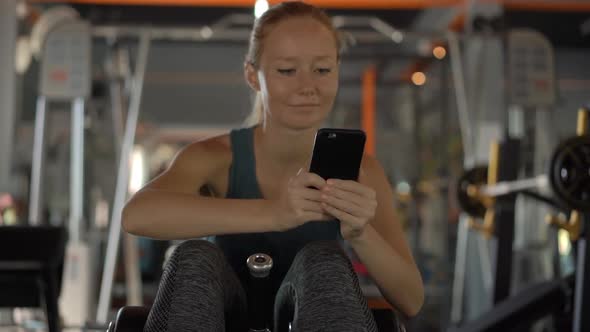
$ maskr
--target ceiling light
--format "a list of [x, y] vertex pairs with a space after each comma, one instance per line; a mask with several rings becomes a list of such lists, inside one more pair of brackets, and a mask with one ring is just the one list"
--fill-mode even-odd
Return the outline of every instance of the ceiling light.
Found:
[[445, 48], [441, 46], [438, 46], [433, 49], [433, 53], [434, 57], [435, 57], [440, 60], [441, 59], [442, 59], [446, 56], [446, 52], [447, 53]]
[[421, 86], [425, 84], [426, 80], [426, 75], [422, 72], [414, 72], [411, 77], [411, 79], [414, 84], [418, 86]]

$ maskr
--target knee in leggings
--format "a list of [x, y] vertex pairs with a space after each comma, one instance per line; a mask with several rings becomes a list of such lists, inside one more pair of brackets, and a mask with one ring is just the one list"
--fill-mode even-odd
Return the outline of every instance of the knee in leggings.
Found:
[[280, 287], [275, 304], [275, 330], [279, 332], [288, 331], [288, 322], [293, 321], [292, 327], [296, 330], [303, 331], [376, 331], [374, 319], [367, 306], [351, 263], [347, 255], [336, 241], [323, 241], [308, 244], [299, 251], [288, 274], [286, 282]]
[[237, 278], [233, 275], [221, 249], [209, 242], [201, 240], [187, 240], [178, 245], [171, 254], [168, 261], [158, 289], [158, 293], [147, 322], [145, 331], [219, 331], [237, 331], [236, 327], [244, 321], [245, 296]]
[[197, 262], [202, 264], [200, 268], [212, 270], [215, 269], [219, 264], [212, 264], [224, 260], [224, 254], [217, 246], [210, 242], [203, 240], [187, 240], [176, 246], [165, 264], [166, 268], [170, 268], [184, 265], [187, 264], [193, 265]]
[[306, 272], [310, 272], [315, 275], [321, 275], [324, 273], [335, 274], [343, 276], [348, 275], [352, 276], [354, 273], [350, 260], [344, 251], [336, 241], [319, 241], [317, 242], [313, 242], [302, 248], [295, 259], [300, 261], [304, 266]]

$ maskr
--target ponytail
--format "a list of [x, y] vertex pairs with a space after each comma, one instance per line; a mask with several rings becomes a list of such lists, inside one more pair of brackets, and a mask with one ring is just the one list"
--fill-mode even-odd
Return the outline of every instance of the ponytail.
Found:
[[264, 116], [264, 110], [262, 101], [262, 97], [260, 92], [257, 92], [255, 97], [254, 102], [251, 113], [247, 117], [244, 122], [244, 126], [246, 127], [250, 127], [255, 126], [262, 123]]

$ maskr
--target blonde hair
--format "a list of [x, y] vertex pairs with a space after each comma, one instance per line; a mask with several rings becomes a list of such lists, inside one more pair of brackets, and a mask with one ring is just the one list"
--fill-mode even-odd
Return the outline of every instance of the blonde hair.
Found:
[[[287, 1], [272, 7], [268, 10], [259, 18], [255, 22], [249, 40], [249, 46], [245, 61], [256, 69], [259, 69], [260, 59], [263, 49], [263, 42], [265, 37], [271, 28], [281, 22], [287, 19], [297, 17], [310, 17], [315, 19], [326, 27], [333, 34], [339, 57], [342, 45], [340, 35], [333, 25], [330, 17], [322, 10], [312, 5], [299, 1]], [[253, 126], [261, 123], [264, 119], [264, 108], [261, 93], [257, 92], [255, 96], [252, 111], [246, 119], [244, 123], [245, 126]]]
[[261, 123], [264, 117], [264, 107], [262, 103], [262, 97], [260, 92], [256, 92], [254, 99], [252, 110], [245, 120], [244, 122], [244, 126], [251, 127]]

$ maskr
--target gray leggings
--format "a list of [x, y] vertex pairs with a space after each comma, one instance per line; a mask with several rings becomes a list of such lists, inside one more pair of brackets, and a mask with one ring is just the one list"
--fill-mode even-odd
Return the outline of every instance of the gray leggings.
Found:
[[[210, 242], [199, 240], [188, 240], [179, 245], [171, 256], [165, 268], [155, 301], [144, 328], [144, 332], [189, 331], [219, 332], [226, 331], [247, 331], [247, 307], [246, 294], [239, 280], [220, 249]], [[336, 242], [315, 242], [307, 245], [298, 252], [275, 298], [274, 315], [274, 332], [288, 331], [288, 323], [292, 322], [292, 331], [325, 331], [376, 332], [377, 328], [373, 317], [362, 294], [356, 275], [347, 256]]]

